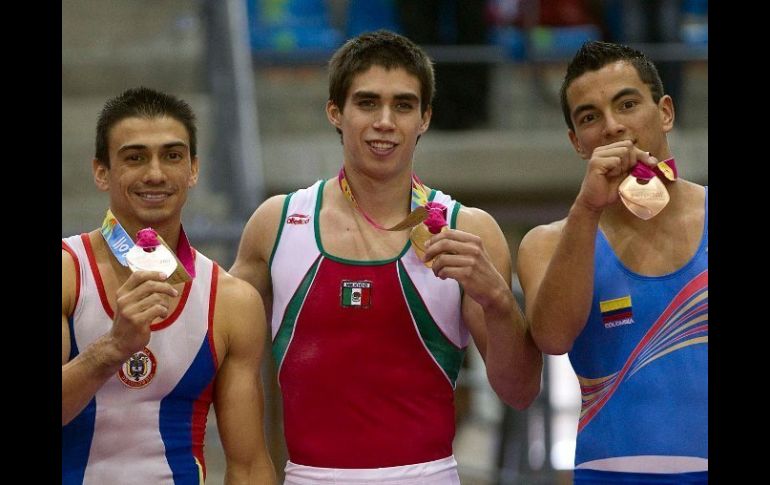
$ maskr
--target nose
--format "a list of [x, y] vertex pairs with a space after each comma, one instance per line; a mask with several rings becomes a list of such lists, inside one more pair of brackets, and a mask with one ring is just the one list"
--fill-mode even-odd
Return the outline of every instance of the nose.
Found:
[[626, 129], [625, 125], [618, 118], [615, 114], [611, 113], [606, 113], [605, 118], [604, 133], [607, 138], [614, 138], [625, 133]]
[[143, 182], [147, 184], [162, 184], [165, 180], [165, 174], [162, 168], [160, 159], [157, 155], [153, 155], [153, 156], [149, 162], [144, 173]]
[[374, 128], [380, 130], [391, 130], [395, 128], [394, 119], [394, 114], [391, 108], [387, 105], [377, 112], [377, 118], [374, 124]]

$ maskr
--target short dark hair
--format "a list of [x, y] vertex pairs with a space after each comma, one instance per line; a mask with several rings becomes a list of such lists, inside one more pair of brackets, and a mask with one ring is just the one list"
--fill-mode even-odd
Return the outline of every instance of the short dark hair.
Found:
[[385, 30], [379, 30], [372, 32], [364, 33], [348, 41], [335, 52], [328, 64], [329, 80], [329, 99], [343, 112], [346, 98], [354, 77], [374, 66], [380, 66], [386, 69], [402, 68], [419, 79], [421, 90], [421, 114], [425, 114], [432, 101], [435, 89], [433, 63], [423, 49], [404, 36]]
[[170, 117], [182, 123], [188, 132], [191, 156], [195, 158], [197, 151], [196, 119], [191, 107], [184, 101], [174, 96], [152, 89], [144, 87], [130, 88], [117, 96], [108, 100], [102, 109], [97, 122], [95, 156], [98, 161], [108, 167], [110, 166], [109, 153], [109, 132], [116, 124], [125, 119], [133, 117], [148, 118]]
[[565, 121], [570, 129], [574, 130], [566, 95], [567, 90], [574, 80], [587, 72], [598, 70], [611, 63], [622, 61], [628, 62], [635, 68], [641, 80], [649, 86], [654, 103], [658, 103], [665, 93], [661, 79], [657, 69], [651, 60], [642, 52], [624, 45], [599, 41], [589, 41], [582, 45], [568, 65], [566, 74], [560, 90], [560, 100]]

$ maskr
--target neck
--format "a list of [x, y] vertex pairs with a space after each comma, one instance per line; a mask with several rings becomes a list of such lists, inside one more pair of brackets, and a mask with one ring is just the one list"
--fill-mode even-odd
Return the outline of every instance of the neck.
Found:
[[[345, 174], [357, 202], [361, 209], [375, 219], [379, 223], [387, 226], [390, 219], [398, 219], [397, 222], [410, 212], [412, 177], [411, 166], [406, 170], [387, 178], [375, 178], [346, 165]], [[351, 202], [345, 201], [352, 206]]]

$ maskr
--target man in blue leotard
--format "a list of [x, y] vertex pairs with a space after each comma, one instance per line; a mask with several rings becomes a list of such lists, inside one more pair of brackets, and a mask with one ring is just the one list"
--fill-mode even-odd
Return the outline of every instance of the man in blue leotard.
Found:
[[708, 233], [707, 188], [679, 178], [666, 135], [673, 127], [675, 114], [672, 98], [665, 94], [657, 70], [644, 54], [628, 47], [600, 42], [586, 43], [570, 62], [561, 92], [561, 101], [571, 143], [581, 158], [589, 162], [580, 190], [566, 219], [532, 229], [522, 241], [518, 259], [518, 272], [526, 299], [526, 311], [535, 343], [547, 354], [568, 354], [582, 389], [582, 407], [578, 429], [574, 483], [706, 483], [708, 479], [707, 371], [708, 349]]

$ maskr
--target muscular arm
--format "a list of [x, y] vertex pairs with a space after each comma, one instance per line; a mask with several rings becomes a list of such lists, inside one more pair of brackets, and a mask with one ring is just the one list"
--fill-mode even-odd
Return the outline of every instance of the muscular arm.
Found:
[[442, 278], [453, 278], [459, 282], [464, 292], [462, 306], [463, 317], [485, 362], [487, 374], [492, 387], [501, 399], [517, 409], [525, 409], [539, 393], [542, 367], [542, 356], [532, 340], [523, 317], [511, 291], [511, 258], [503, 233], [493, 218], [479, 209], [462, 208], [458, 217], [458, 230], [443, 232], [431, 238], [425, 258], [437, 257], [433, 265], [434, 274]]
[[215, 308], [214, 321], [215, 332], [223, 341], [225, 350], [216, 377], [214, 392], [214, 403], [219, 433], [226, 459], [225, 484], [276, 484], [274, 468], [266, 446], [263, 423], [264, 405], [260, 374], [260, 368], [266, 334], [265, 316], [261, 298], [256, 290], [244, 282], [223, 273], [219, 278], [219, 289]]
[[243, 232], [235, 262], [228, 272], [232, 275], [249, 283], [261, 294], [267, 318], [271, 316], [272, 298], [272, 291], [269, 273], [269, 261], [276, 239], [286, 195], [278, 195], [267, 200], [256, 210], [247, 223]]
[[150, 333], [149, 324], [157, 317], [165, 317], [168, 313], [170, 297], [176, 295], [176, 289], [163, 281], [157, 272], [135, 272], [118, 291], [116, 303], [116, 314], [111, 330], [84, 349], [73, 359], [69, 360], [71, 346], [68, 318], [74, 313], [76, 288], [76, 269], [72, 256], [62, 249], [62, 426], [66, 425], [80, 413], [96, 393], [132, 354], [142, 349], [149, 342]]
[[617, 202], [619, 185], [628, 174], [638, 159], [651, 166], [658, 162], [655, 158], [637, 148], [628, 139], [596, 148], [591, 155], [580, 191], [565, 221], [535, 228], [526, 235], [521, 244], [518, 261], [518, 272], [525, 296], [527, 313], [533, 338], [540, 349], [547, 354], [563, 354], [569, 351], [584, 327], [589, 314], [593, 289], [595, 239], [601, 215], [605, 208]]
[[517, 270], [525, 297], [527, 317], [535, 343], [544, 353], [557, 355], [568, 352], [585, 325], [589, 313], [593, 291], [594, 247], [599, 215], [574, 205], [565, 221], [535, 228], [524, 237], [520, 246]]

